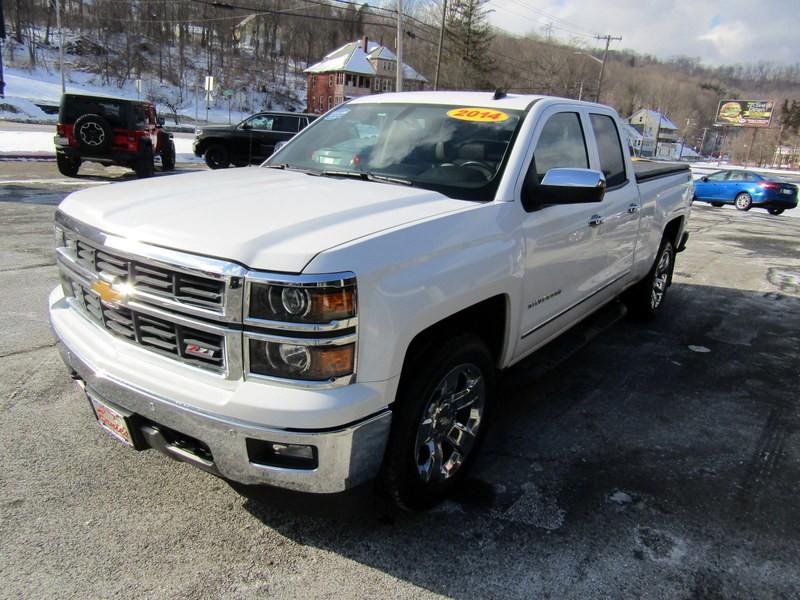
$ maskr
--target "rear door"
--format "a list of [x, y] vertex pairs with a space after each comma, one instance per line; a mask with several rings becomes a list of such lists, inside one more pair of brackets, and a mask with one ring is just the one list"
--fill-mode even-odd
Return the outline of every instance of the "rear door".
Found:
[[606, 179], [606, 192], [602, 202], [597, 205], [597, 212], [602, 222], [596, 226], [599, 237], [602, 241], [608, 258], [608, 263], [602, 278], [602, 284], [612, 289], [623, 286], [627, 275], [631, 272], [641, 213], [641, 206], [638, 187], [633, 173], [629, 173], [620, 136], [615, 119], [611, 115], [592, 111], [589, 115], [596, 152], [592, 159], [593, 168], [602, 171]]

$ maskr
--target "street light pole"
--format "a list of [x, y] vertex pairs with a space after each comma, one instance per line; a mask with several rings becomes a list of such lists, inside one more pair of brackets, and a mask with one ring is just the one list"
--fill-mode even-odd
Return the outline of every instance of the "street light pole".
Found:
[[57, 26], [59, 33], [59, 67], [60, 73], [62, 94], [65, 94], [65, 84], [64, 63], [63, 46], [64, 44], [63, 31], [61, 23], [61, 19], [60, 0], [55, 0]]

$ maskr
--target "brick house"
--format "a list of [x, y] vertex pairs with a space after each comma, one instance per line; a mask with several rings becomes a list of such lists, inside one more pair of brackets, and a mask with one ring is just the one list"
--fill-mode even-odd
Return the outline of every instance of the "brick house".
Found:
[[[309, 67], [304, 71], [307, 76], [307, 112], [319, 114], [351, 98], [377, 93], [395, 91], [397, 56], [386, 47], [369, 41], [366, 35], [362, 40], [349, 43], [329, 53], [319, 62]], [[403, 64], [403, 89], [407, 91], [422, 90], [427, 80], [407, 64]]]

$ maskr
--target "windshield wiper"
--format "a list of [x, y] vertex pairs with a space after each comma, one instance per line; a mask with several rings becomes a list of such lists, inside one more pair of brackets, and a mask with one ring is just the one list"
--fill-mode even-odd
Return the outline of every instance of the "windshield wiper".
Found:
[[324, 170], [318, 173], [323, 176], [338, 177], [347, 177], [360, 179], [365, 181], [396, 184], [413, 186], [413, 182], [407, 179], [384, 175], [380, 175], [369, 172], [356, 171], [338, 170]]

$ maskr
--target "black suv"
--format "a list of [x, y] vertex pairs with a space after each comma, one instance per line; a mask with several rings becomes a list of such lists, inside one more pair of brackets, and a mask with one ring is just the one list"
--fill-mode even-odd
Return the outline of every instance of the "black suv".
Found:
[[154, 155], [160, 155], [163, 171], [173, 170], [175, 163], [175, 147], [171, 134], [162, 130], [163, 120], [157, 117], [155, 106], [149, 102], [110, 97], [75, 94], [63, 94], [61, 100], [55, 142], [58, 169], [63, 175], [75, 176], [83, 160], [106, 165], [121, 165], [134, 169], [138, 177], [148, 177], [154, 173]]
[[317, 115], [283, 112], [262, 112], [251, 116], [234, 126], [222, 127], [218, 126], [197, 128], [193, 148], [196, 156], [203, 156], [207, 165], [213, 169], [225, 168], [232, 164], [238, 167], [261, 162], [270, 156], [278, 143], [287, 141], [313, 121]]

